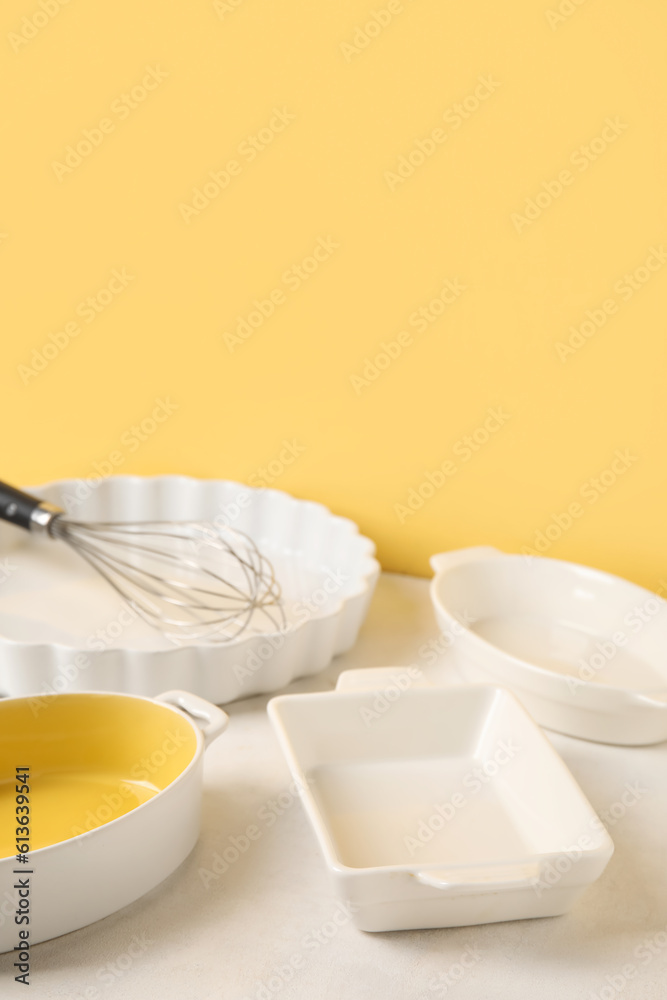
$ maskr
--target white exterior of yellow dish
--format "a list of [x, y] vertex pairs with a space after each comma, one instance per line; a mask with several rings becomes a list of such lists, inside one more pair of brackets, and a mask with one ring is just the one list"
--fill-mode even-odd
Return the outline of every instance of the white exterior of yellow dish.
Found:
[[[170, 690], [154, 700], [172, 710], [196, 735], [196, 752], [187, 767], [164, 789], [128, 813], [72, 838], [29, 853], [30, 865], [19, 865], [14, 856], [0, 859], [0, 884], [4, 890], [0, 907], [0, 952], [11, 951], [19, 942], [15, 914], [18, 901], [17, 891], [12, 888], [16, 880], [26, 876], [20, 869], [33, 870], [30, 918], [30, 944], [36, 944], [80, 928], [104, 917], [127, 905], [158, 885], [182, 863], [194, 847], [199, 836], [204, 748], [225, 730], [228, 718], [222, 710], [187, 692]], [[28, 752], [31, 736], [27, 732], [23, 754]]]

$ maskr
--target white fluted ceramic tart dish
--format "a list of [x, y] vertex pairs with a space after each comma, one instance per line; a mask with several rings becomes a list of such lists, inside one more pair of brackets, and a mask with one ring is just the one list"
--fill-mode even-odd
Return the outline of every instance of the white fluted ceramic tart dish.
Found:
[[29, 488], [32, 493], [61, 507], [77, 519], [106, 521], [199, 520], [231, 527], [248, 534], [271, 561], [283, 591], [286, 625], [259, 633], [248, 631], [229, 644], [199, 642], [178, 647], [134, 614], [106, 582], [75, 553], [45, 537], [34, 537], [9, 524], [0, 523], [0, 693], [11, 696], [97, 690], [127, 692], [151, 697], [170, 687], [184, 688], [217, 704], [279, 689], [297, 677], [322, 671], [332, 658], [353, 646], [369, 604], [379, 571], [372, 541], [360, 535], [357, 526], [317, 503], [299, 500], [281, 491], [248, 487], [234, 482], [173, 476], [152, 477], [112, 476], [93, 485], [81, 480], [66, 480]]

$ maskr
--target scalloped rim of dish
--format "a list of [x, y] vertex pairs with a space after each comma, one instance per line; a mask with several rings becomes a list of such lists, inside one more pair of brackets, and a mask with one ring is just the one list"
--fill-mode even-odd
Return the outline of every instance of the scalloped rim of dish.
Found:
[[[141, 655], [175, 656], [185, 650], [216, 650], [237, 648], [257, 640], [277, 636], [294, 634], [310, 622], [334, 618], [340, 614], [350, 599], [360, 596], [370, 588], [382, 568], [375, 557], [376, 546], [372, 539], [362, 535], [357, 524], [350, 519], [333, 513], [328, 507], [320, 502], [296, 498], [285, 491], [268, 488], [256, 488], [233, 480], [207, 479], [177, 475], [148, 476], [128, 475], [108, 476], [103, 482], [120, 480], [147, 483], [175, 481], [197, 483], [223, 483], [254, 494], [273, 494], [285, 497], [292, 503], [324, 511], [332, 520], [348, 525], [352, 535], [356, 535], [362, 544], [361, 558], [368, 561], [369, 567], [360, 574], [357, 586], [343, 596], [326, 612], [316, 614], [283, 631], [276, 630], [242, 635], [221, 645], [216, 643], [184, 643], [161, 649], [151, 649], [126, 645], [111, 648], [107, 650], [85, 650], [85, 652], [101, 655], [111, 652], [135, 653]], [[53, 641], [15, 639], [5, 635], [0, 629], [0, 644], [42, 650], [59, 650], [76, 653], [84, 651], [83, 645]], [[26, 487], [26, 491], [37, 496], [44, 490], [65, 489], [68, 484], [80, 484], [81, 479], [61, 479]]]

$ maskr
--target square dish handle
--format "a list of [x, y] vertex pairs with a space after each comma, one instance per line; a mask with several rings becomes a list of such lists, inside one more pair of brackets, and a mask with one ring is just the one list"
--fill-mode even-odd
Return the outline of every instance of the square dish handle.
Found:
[[227, 714], [221, 709], [210, 702], [190, 692], [179, 690], [171, 690], [156, 696], [155, 701], [171, 705], [180, 709], [192, 718], [202, 733], [205, 747], [215, 740], [225, 729], [229, 721]]
[[453, 895], [468, 895], [482, 892], [521, 889], [532, 887], [540, 880], [541, 867], [538, 861], [520, 864], [504, 866], [493, 866], [486, 869], [479, 868], [461, 869], [426, 870], [414, 874], [417, 881], [432, 888], [436, 888]]

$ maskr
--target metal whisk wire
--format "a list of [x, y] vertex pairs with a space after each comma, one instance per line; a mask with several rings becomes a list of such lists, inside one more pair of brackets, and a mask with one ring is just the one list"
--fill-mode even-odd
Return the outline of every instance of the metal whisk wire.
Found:
[[227, 527], [218, 529], [202, 521], [102, 522], [83, 522], [70, 519], [61, 509], [0, 482], [0, 518], [30, 530], [38, 530], [65, 542], [90, 564], [147, 623], [156, 628], [176, 644], [200, 640], [215, 643], [229, 643], [248, 630], [260, 632], [281, 631], [286, 625], [281, 592], [272, 564], [248, 535]]
[[[283, 629], [285, 622], [281, 603], [281, 591], [271, 564], [248, 535], [226, 528], [218, 531], [201, 522], [148, 522], [141, 524], [73, 521], [61, 515], [52, 521], [48, 533], [67, 542], [102, 575], [142, 618], [176, 642], [199, 640], [230, 642], [248, 628], [254, 615], [259, 612], [265, 617], [272, 631]], [[215, 552], [223, 556], [220, 571], [202, 562], [202, 552], [211, 563]], [[196, 550], [199, 558], [191, 558], [191, 550]], [[226, 569], [229, 575], [220, 575]]]

